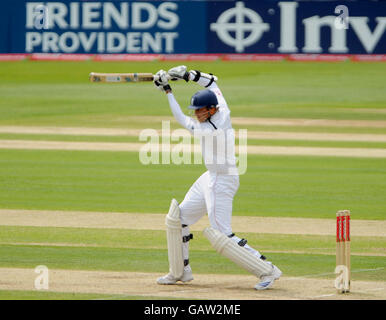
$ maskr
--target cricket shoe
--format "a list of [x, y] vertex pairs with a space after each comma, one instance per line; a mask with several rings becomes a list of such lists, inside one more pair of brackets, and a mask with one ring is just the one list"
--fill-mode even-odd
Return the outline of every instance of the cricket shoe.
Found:
[[269, 288], [272, 287], [273, 284], [275, 280], [279, 279], [282, 274], [282, 271], [274, 265], [269, 262], [267, 262], [271, 264], [273, 269], [271, 273], [272, 274], [261, 276], [260, 279], [261, 280], [257, 285], [256, 283], [255, 289], [258, 290], [264, 290]]
[[170, 273], [164, 276], [157, 279], [157, 283], [161, 285], [171, 285], [175, 284], [179, 281], [183, 282], [188, 282], [194, 279], [193, 277], [191, 268], [187, 269], [184, 269], [184, 272], [181, 278], [176, 278], [171, 274]]

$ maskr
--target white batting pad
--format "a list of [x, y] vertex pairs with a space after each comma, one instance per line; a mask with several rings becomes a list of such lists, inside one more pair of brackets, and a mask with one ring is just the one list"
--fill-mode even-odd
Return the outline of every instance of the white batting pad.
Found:
[[205, 236], [210, 242], [217, 252], [226, 257], [235, 263], [249, 272], [259, 277], [272, 273], [272, 266], [268, 263], [257, 257], [251, 253], [246, 249], [242, 247], [233, 241], [224, 234], [217, 230], [211, 227], [207, 227], [203, 232]]
[[169, 211], [166, 217], [165, 221], [167, 228], [167, 238], [168, 252], [169, 268], [169, 272], [176, 278], [181, 278], [183, 274], [184, 268], [182, 245], [182, 227], [180, 219], [180, 210], [178, 206], [178, 203], [174, 198], [171, 203]]

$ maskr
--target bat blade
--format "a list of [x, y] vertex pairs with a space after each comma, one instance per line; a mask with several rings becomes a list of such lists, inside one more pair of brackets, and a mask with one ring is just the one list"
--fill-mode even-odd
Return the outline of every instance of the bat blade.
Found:
[[150, 82], [154, 80], [154, 75], [151, 73], [99, 73], [91, 72], [89, 75], [89, 80], [92, 82], [106, 82], [119, 83], [142, 82]]

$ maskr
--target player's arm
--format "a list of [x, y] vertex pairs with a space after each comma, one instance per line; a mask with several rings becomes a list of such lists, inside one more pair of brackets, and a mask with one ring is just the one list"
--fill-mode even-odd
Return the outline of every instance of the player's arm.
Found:
[[158, 80], [155, 80], [154, 83], [157, 88], [166, 93], [169, 102], [170, 108], [175, 118], [181, 125], [187, 129], [192, 132], [194, 129], [194, 121], [189, 117], [184, 114], [181, 109], [172, 92], [171, 86], [168, 84], [167, 74], [164, 70], [160, 70], [155, 74], [158, 76]]
[[201, 72], [197, 70], [193, 70], [187, 71], [187, 67], [183, 65], [172, 68], [168, 72], [168, 73], [172, 80], [185, 80], [186, 82], [191, 81], [197, 82], [201, 86], [211, 90], [216, 94], [218, 100], [218, 104], [220, 109], [228, 111], [229, 109], [224, 97], [220, 89], [217, 84], [218, 78], [212, 74]]
[[172, 80], [177, 80], [182, 79], [186, 81], [186, 82], [191, 81], [197, 82], [200, 86], [210, 89], [218, 88], [217, 87], [216, 81], [218, 80], [217, 77], [212, 74], [205, 73], [197, 70], [193, 70], [187, 71], [187, 67], [183, 65], [172, 68], [168, 72], [168, 73], [172, 78]]

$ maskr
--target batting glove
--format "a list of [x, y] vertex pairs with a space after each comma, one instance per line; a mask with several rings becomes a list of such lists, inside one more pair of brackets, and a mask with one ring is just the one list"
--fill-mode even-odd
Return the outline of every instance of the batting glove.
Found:
[[169, 70], [168, 73], [171, 77], [171, 80], [175, 81], [176, 80], [185, 80], [187, 83], [189, 80], [189, 74], [187, 71], [187, 67], [183, 65], [175, 67], [174, 67]]
[[154, 83], [155, 85], [158, 89], [167, 93], [173, 91], [168, 83], [168, 76], [167, 72], [163, 70], [160, 70], [156, 73]]

